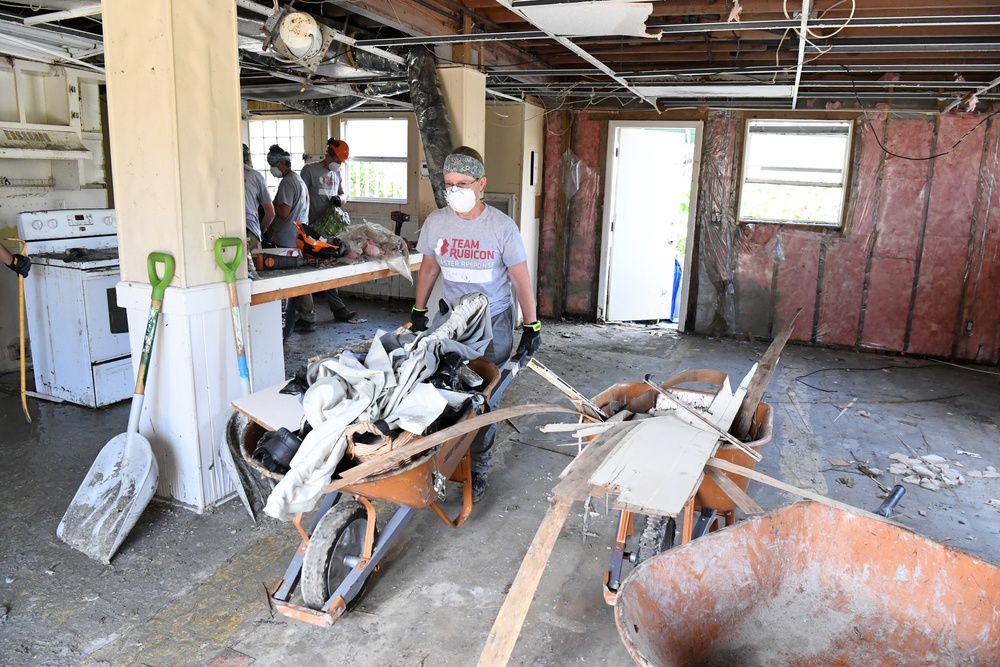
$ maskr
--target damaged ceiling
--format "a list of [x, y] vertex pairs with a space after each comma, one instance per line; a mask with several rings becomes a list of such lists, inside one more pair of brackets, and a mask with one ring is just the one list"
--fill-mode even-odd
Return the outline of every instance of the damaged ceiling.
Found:
[[[330, 115], [347, 111], [410, 108], [407, 58], [432, 52], [439, 65], [470, 64], [486, 71], [488, 93], [498, 99], [533, 99], [548, 108], [660, 110], [706, 106], [769, 109], [878, 108], [969, 111], [987, 108], [1000, 97], [1000, 9], [995, 0], [829, 0], [813, 4], [786, 0], [657, 0], [640, 4], [607, 0], [320, 0], [273, 4], [262, 0], [233, 0], [237, 6], [242, 90], [245, 99], [277, 102], [306, 113]], [[6, 0], [0, 4], [0, 52], [13, 57], [101, 69], [103, 57], [99, 3], [85, 0]]]

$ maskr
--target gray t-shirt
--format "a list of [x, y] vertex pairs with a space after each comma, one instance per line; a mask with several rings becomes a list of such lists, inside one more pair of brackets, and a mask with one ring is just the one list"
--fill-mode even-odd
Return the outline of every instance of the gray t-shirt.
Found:
[[518, 228], [511, 218], [487, 204], [484, 211], [473, 220], [464, 220], [450, 208], [439, 209], [429, 214], [425, 220], [418, 239], [417, 250], [423, 254], [432, 255], [440, 266], [443, 283], [442, 296], [449, 304], [467, 292], [480, 291], [487, 295], [491, 304], [491, 315], [496, 315], [509, 307], [512, 301], [508, 268], [524, 262], [526, 254]]
[[285, 218], [276, 215], [268, 231], [269, 238], [277, 247], [296, 248], [296, 235], [297, 229], [293, 222], [308, 222], [309, 195], [305, 185], [300, 176], [293, 171], [289, 171], [280, 182], [274, 198], [274, 205], [287, 205], [291, 207], [289, 216]]
[[258, 208], [272, 201], [264, 177], [257, 171], [244, 163], [244, 179], [245, 199], [246, 227], [259, 241], [261, 237], [260, 221], [258, 217]]
[[342, 189], [342, 176], [339, 170], [332, 170], [323, 166], [322, 161], [305, 165], [301, 171], [301, 177], [308, 189], [310, 201], [309, 210], [309, 224], [316, 224], [321, 220], [333, 196], [341, 195]]

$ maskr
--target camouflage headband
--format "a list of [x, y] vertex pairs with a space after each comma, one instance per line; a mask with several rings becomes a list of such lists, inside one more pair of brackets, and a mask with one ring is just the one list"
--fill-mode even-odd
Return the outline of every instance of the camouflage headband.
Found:
[[484, 164], [474, 157], [458, 153], [452, 153], [445, 158], [443, 173], [457, 173], [465, 175], [478, 180], [484, 176], [485, 170]]

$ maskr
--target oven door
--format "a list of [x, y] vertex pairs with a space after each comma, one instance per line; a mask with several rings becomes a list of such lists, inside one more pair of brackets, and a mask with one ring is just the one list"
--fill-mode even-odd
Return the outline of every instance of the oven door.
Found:
[[130, 351], [126, 312], [117, 303], [116, 286], [120, 279], [119, 267], [114, 266], [82, 271], [84, 306], [84, 310], [87, 326], [91, 363], [97, 363], [128, 356]]

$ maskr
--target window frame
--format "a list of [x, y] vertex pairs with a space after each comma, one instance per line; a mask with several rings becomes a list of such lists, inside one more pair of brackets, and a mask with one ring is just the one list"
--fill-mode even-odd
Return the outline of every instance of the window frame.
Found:
[[[265, 117], [248, 119], [248, 144], [251, 148], [251, 163], [254, 169], [264, 177], [269, 192], [273, 200], [276, 194], [277, 188], [282, 179], [273, 176], [270, 172], [270, 165], [266, 162], [268, 140], [263, 141], [265, 145], [263, 153], [253, 151], [253, 128], [255, 123], [270, 121], [288, 121], [301, 124], [303, 150], [297, 151], [291, 147], [291, 139], [297, 136], [293, 133], [289, 132], [289, 141], [283, 144], [281, 140], [276, 138], [274, 143], [281, 145], [289, 152], [292, 172], [300, 173], [302, 168], [306, 163], [304, 159], [304, 149], [306, 134], [305, 120], [302, 116], [292, 115], [269, 115]], [[262, 163], [263, 167], [257, 166]]]
[[[753, 118], [747, 120], [745, 125], [743, 151], [736, 209], [737, 223], [743, 225], [758, 224], [786, 226], [796, 228], [817, 229], [833, 231], [842, 231], [847, 223], [849, 196], [852, 183], [852, 171], [855, 136], [855, 120], [839, 118], [828, 119], [824, 118], [799, 119], [785, 118]], [[790, 129], [796, 127], [803, 129], [813, 126], [819, 128], [833, 124], [839, 124], [845, 126], [846, 132], [835, 132], [845, 135], [844, 153], [839, 185], [790, 181], [779, 179], [770, 180], [758, 178], [750, 179], [748, 175], [751, 157], [750, 140], [755, 124], [787, 125]], [[804, 220], [792, 220], [780, 218], [760, 218], [746, 217], [743, 212], [744, 196], [748, 185], [768, 183], [779, 185], [826, 187], [838, 187], [842, 190], [839, 202], [839, 215], [837, 221]], [[812, 133], [802, 132], [819, 136], [830, 132], [817, 131]]]
[[[345, 162], [344, 187], [346, 197], [351, 201], [378, 204], [408, 204], [410, 194], [409, 171], [410, 145], [410, 123], [405, 117], [391, 116], [389, 117], [362, 117], [342, 118], [340, 122], [340, 135], [348, 144], [351, 148], [350, 158]], [[406, 135], [404, 155], [400, 157], [370, 156], [358, 152], [350, 136], [348, 126], [351, 121], [378, 122], [388, 121], [401, 123], [405, 130]], [[361, 164], [392, 164], [403, 165], [403, 176], [401, 181], [403, 190], [403, 197], [378, 197], [359, 195], [352, 193], [352, 172], [357, 169], [362, 169]]]

